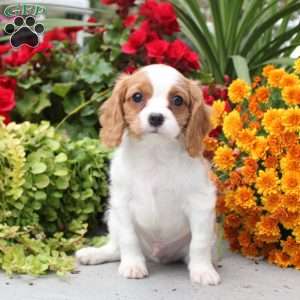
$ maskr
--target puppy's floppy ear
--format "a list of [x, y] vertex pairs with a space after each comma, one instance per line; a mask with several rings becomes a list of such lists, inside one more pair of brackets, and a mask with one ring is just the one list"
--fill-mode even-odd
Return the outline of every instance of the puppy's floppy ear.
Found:
[[209, 113], [208, 109], [205, 104], [203, 100], [203, 96], [202, 91], [199, 84], [195, 81], [189, 80], [189, 91], [191, 103], [190, 117], [187, 126], [185, 133], [185, 146], [187, 151], [191, 157], [196, 157], [201, 156], [203, 150], [203, 146], [202, 144], [203, 138], [207, 135], [211, 128]]
[[100, 108], [99, 112], [100, 118], [99, 120], [102, 127], [100, 131], [100, 138], [104, 145], [110, 148], [117, 147], [121, 142], [122, 137], [125, 127], [125, 123], [123, 109], [123, 103], [125, 99], [126, 87], [126, 82], [129, 76], [127, 75], [121, 75], [118, 79], [114, 88], [111, 96]]

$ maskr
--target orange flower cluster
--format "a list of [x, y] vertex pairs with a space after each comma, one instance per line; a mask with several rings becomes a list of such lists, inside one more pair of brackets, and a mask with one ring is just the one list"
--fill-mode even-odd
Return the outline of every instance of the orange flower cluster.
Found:
[[217, 142], [210, 141], [210, 150], [214, 151], [212, 162], [219, 191], [218, 212], [223, 215], [225, 236], [228, 240], [232, 249], [240, 252], [244, 255], [249, 257], [264, 256], [270, 262], [282, 267], [293, 266], [300, 270], [300, 58], [295, 63], [293, 73], [289, 73], [285, 70], [268, 64], [263, 70], [261, 77], [255, 77], [254, 82], [250, 85], [240, 79], [234, 81], [229, 89], [229, 96], [233, 109], [228, 113], [219, 102], [212, 106], [212, 118], [214, 127], [222, 126], [222, 132], [219, 136]]

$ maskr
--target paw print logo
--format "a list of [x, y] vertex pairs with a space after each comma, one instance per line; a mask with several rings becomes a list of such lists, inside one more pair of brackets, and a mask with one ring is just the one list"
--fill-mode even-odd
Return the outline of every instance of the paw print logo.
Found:
[[39, 43], [39, 35], [44, 32], [44, 26], [40, 23], [36, 23], [34, 16], [27, 16], [25, 20], [22, 16], [17, 16], [14, 20], [13, 24], [10, 23], [5, 26], [4, 30], [7, 34], [11, 35], [10, 41], [12, 46], [17, 48], [22, 45], [25, 44], [31, 47], [36, 47]]

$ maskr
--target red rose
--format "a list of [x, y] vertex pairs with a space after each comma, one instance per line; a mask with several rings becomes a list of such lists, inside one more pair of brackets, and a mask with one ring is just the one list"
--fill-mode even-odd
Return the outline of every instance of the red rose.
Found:
[[191, 69], [195, 69], [196, 70], [200, 68], [200, 64], [198, 54], [196, 52], [192, 51], [188, 51], [185, 55], [184, 57], [184, 61], [185, 59], [188, 65]]
[[0, 55], [1, 55], [7, 52], [11, 49], [11, 46], [8, 44], [0, 44]]
[[169, 44], [167, 41], [157, 39], [147, 43], [145, 47], [147, 51], [147, 56], [155, 60], [155, 62], [160, 63], [163, 61], [166, 51], [168, 50]]
[[44, 41], [48, 42], [51, 41], [55, 40], [60, 41], [67, 40], [68, 38], [68, 34], [63, 30], [65, 29], [60, 28], [56, 28], [52, 30], [45, 33], [44, 37]]
[[127, 16], [123, 21], [123, 23], [124, 27], [129, 28], [127, 27], [132, 27], [135, 23], [138, 17], [139, 16], [133, 15], [129, 15], [131, 16]]
[[140, 15], [141, 15], [148, 18], [153, 18], [153, 14], [155, 10], [156, 11], [158, 7], [158, 3], [154, 0], [146, 0], [145, 3], [140, 6]]
[[7, 124], [11, 122], [11, 119], [9, 114], [5, 112], [1, 113], [0, 112], [0, 116], [3, 117], [4, 117], [4, 124]]
[[186, 44], [180, 40], [178, 39], [177, 39], [171, 43], [169, 48], [168, 55], [171, 63], [172, 61], [174, 65], [183, 58], [187, 51], [189, 50]]
[[21, 47], [16, 50], [13, 50], [12, 53], [4, 58], [4, 63], [8, 64], [15, 67], [15, 66], [19, 66], [27, 62], [33, 57], [32, 49], [34, 49], [26, 45], [22, 45]]
[[122, 52], [126, 54], [135, 54], [140, 47], [146, 42], [148, 31], [149, 33], [149, 27], [148, 22], [143, 22], [140, 28], [132, 32], [128, 39], [128, 41], [124, 44], [122, 46]]
[[161, 29], [164, 33], [171, 35], [175, 32], [179, 32], [179, 27], [174, 9], [172, 4], [167, 2], [165, 3], [159, 3], [156, 9], [152, 12], [153, 15], [153, 19]]
[[0, 87], [2, 87], [8, 89], [15, 90], [16, 86], [16, 79], [8, 76], [0, 75]]
[[0, 113], [8, 112], [12, 110], [15, 106], [15, 94], [13, 90], [1, 87], [0, 88]]
[[169, 35], [175, 32], [179, 32], [179, 26], [177, 21], [175, 12], [172, 3], [159, 3], [154, 0], [147, 0], [140, 8], [140, 14], [150, 20], [153, 27]]
[[43, 41], [43, 42], [39, 44], [36, 48], [34, 48], [32, 52], [33, 52], [33, 55], [37, 53], [41, 53], [40, 52], [46, 55], [49, 55], [50, 53], [50, 51], [53, 47], [52, 43], [51, 43], [48, 41]]

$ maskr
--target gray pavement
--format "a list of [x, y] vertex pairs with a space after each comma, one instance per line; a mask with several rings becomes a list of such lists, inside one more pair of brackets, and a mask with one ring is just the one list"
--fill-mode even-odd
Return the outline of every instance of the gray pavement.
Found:
[[218, 269], [222, 278], [222, 283], [216, 287], [204, 287], [193, 285], [189, 282], [186, 266], [182, 264], [162, 265], [148, 264], [150, 277], [140, 280], [130, 280], [122, 278], [117, 274], [117, 263], [113, 263], [94, 266], [78, 266], [79, 273], [70, 275], [66, 278], [59, 278], [54, 275], [50, 275], [37, 278], [26, 276], [16, 276], [10, 279], [4, 274], [0, 272], [0, 300], [7, 300], [157, 300], [189, 300], [193, 299], [210, 300], [237, 300], [269, 300], [285, 299], [292, 300], [300, 300], [300, 271], [292, 269], [281, 269], [261, 261], [257, 263], [244, 258], [237, 254], [226, 253], [220, 263]]

